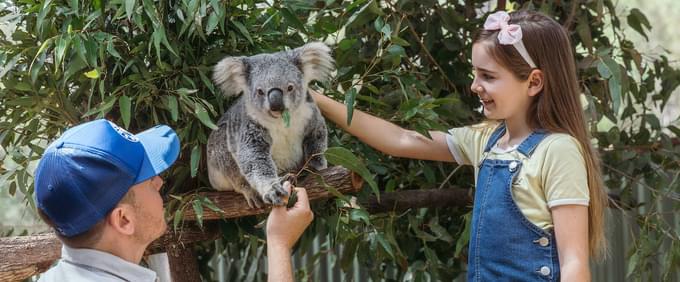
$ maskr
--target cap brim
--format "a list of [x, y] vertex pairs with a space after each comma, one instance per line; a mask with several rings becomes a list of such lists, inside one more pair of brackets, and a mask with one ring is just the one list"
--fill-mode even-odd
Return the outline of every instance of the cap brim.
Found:
[[139, 183], [159, 174], [172, 165], [176, 160], [179, 154], [180, 148], [180, 142], [175, 132], [170, 127], [163, 125], [158, 125], [136, 135], [142, 144], [145, 150], [145, 157], [141, 168], [134, 183]]

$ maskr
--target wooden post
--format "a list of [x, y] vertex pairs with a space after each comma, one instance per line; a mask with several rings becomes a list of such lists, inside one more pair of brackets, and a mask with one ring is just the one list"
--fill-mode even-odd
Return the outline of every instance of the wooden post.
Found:
[[171, 275], [173, 281], [182, 282], [201, 282], [200, 274], [198, 270], [197, 258], [195, 252], [192, 250], [191, 245], [186, 246], [174, 245], [166, 249], [167, 251]]

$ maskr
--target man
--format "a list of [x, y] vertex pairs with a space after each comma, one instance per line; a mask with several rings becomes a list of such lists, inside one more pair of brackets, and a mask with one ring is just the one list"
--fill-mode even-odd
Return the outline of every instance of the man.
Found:
[[[164, 180], [158, 175], [172, 165], [178, 156], [180, 148], [179, 140], [172, 129], [162, 124], [135, 135], [106, 120], [97, 120], [79, 125], [66, 131], [45, 150], [35, 173], [35, 194], [39, 214], [54, 229], [57, 236], [63, 243], [62, 256], [58, 264], [42, 275], [39, 281], [154, 281], [158, 278], [155, 272], [139, 265], [146, 247], [165, 232], [167, 226], [163, 216], [163, 203], [159, 192]], [[270, 280], [283, 281], [292, 281], [290, 249], [313, 218], [304, 189], [296, 188], [300, 201], [292, 208], [274, 207], [267, 225]]]

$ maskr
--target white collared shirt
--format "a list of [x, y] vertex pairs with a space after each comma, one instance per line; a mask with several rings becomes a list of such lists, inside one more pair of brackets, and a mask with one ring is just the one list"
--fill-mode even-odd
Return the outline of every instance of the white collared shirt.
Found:
[[95, 281], [99, 282], [142, 281], [154, 282], [157, 281], [157, 277], [156, 272], [136, 264], [132, 263], [112, 254], [92, 249], [79, 249], [73, 248], [63, 245], [60, 262], [56, 265], [40, 276], [39, 282], [46, 282], [69, 281], [76, 282]]

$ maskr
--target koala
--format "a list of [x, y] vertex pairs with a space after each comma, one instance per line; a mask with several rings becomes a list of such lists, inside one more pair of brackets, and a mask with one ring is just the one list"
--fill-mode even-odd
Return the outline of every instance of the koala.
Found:
[[[283, 187], [278, 175], [298, 170], [306, 164], [316, 171], [327, 167], [327, 163], [322, 153], [327, 149], [327, 131], [325, 121], [308, 91], [308, 84], [314, 80], [322, 82], [328, 80], [334, 68], [334, 61], [330, 54], [330, 48], [323, 43], [313, 42], [292, 50], [246, 57], [226, 57], [215, 66], [212, 78], [226, 96], [239, 96], [218, 121], [216, 130], [212, 131], [207, 141], [207, 162], [210, 183], [214, 189], [223, 191], [233, 190], [242, 194], [251, 208], [261, 208], [266, 204], [283, 205], [288, 194]], [[286, 110], [289, 114], [289, 124], [283, 120]]]

